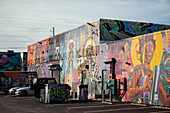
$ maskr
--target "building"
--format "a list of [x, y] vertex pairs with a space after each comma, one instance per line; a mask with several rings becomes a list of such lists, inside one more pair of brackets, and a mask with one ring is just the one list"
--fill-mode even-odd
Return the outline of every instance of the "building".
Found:
[[[37, 71], [39, 77], [55, 77], [58, 82], [62, 83], [66, 83], [70, 85], [72, 89], [72, 93], [76, 92], [77, 95], [79, 95], [79, 86], [83, 84], [88, 86], [88, 98], [94, 98], [98, 95], [102, 95], [102, 90], [106, 89], [106, 94], [108, 94], [108, 89], [111, 89], [113, 86], [113, 94], [116, 98], [120, 98], [124, 101], [131, 101], [147, 103], [152, 104], [157, 103], [160, 105], [170, 105], [170, 100], [168, 96], [170, 95], [169, 88], [169, 79], [170, 75], [168, 70], [170, 65], [168, 64], [169, 58], [169, 49], [170, 29], [170, 25], [165, 25], [149, 23], [116, 20], [100, 19], [99, 21], [88, 23], [77, 28], [63, 33], [55, 36], [54, 38], [48, 38], [46, 39], [28, 46], [28, 71]], [[158, 99], [153, 98], [158, 94]], [[127, 81], [127, 89], [125, 85]], [[148, 83], [152, 84], [150, 87]], [[135, 91], [136, 88], [139, 92]], [[157, 87], [162, 85], [162, 87]], [[140, 81], [140, 84], [137, 83]]]
[[9, 50], [6, 52], [0, 52], [0, 90], [2, 89], [4, 91], [8, 91], [9, 88], [15, 86], [19, 85], [23, 84], [22, 85], [26, 82], [26, 77], [28, 80], [28, 73], [26, 72], [27, 68], [27, 52], [22, 52], [24, 53], [18, 52], [14, 52], [13, 50]]

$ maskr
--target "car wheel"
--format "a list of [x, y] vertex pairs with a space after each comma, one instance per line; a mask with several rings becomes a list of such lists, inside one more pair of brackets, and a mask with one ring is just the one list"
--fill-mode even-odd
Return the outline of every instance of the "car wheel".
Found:
[[12, 95], [15, 93], [12, 91], [11, 94]]
[[21, 94], [21, 96], [27, 96], [28, 95], [27, 91], [22, 91]]

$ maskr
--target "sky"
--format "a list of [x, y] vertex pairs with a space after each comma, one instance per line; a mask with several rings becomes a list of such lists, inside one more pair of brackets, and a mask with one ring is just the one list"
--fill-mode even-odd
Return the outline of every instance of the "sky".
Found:
[[50, 32], [54, 26], [55, 30], [55, 35], [65, 32], [69, 30], [74, 29], [88, 22], [93, 22], [98, 20], [101, 18], [108, 19], [123, 20], [130, 21], [145, 22], [161, 24], [166, 24], [170, 25], [170, 0], [0, 0], [0, 52], [5, 52], [8, 50], [13, 50], [16, 52], [27, 52], [27, 46], [52, 36], [52, 32]]

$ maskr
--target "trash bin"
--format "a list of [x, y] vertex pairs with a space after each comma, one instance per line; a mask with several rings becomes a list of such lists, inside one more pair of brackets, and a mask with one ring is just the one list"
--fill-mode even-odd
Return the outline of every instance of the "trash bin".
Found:
[[88, 100], [88, 85], [80, 85], [79, 87], [80, 91], [79, 89], [80, 92], [79, 95], [80, 93], [79, 100]]
[[[71, 87], [67, 84], [46, 84], [45, 91], [44, 95], [45, 93], [44, 99], [45, 97], [45, 103], [50, 103], [61, 102], [65, 102], [69, 101]], [[43, 98], [42, 99], [43, 101]]]

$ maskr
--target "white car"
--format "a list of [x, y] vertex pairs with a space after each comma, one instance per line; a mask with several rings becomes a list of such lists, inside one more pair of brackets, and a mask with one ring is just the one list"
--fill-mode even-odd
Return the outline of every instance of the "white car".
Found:
[[11, 95], [15, 94], [16, 90], [23, 87], [28, 87], [30, 85], [28, 84], [24, 84], [23, 86], [15, 85], [19, 87], [14, 87], [9, 89], [9, 94], [13, 94]]
[[30, 90], [30, 88], [28, 87], [21, 87], [23, 88], [16, 89], [15, 95], [16, 93], [17, 97], [19, 95], [23, 96], [32, 95], [34, 94], [34, 90]]
[[16, 90], [22, 87], [14, 87], [9, 89], [9, 94], [13, 94], [11, 95], [15, 94]]

